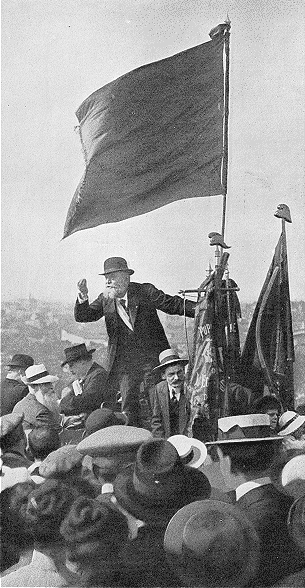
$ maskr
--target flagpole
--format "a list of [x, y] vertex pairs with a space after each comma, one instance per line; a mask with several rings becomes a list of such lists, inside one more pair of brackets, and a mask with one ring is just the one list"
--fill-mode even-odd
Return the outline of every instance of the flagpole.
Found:
[[227, 189], [228, 167], [228, 131], [229, 109], [229, 77], [230, 55], [230, 34], [231, 22], [227, 17], [226, 23], [226, 27], [224, 35], [225, 61], [225, 74], [224, 97], [224, 126], [223, 149], [222, 175], [221, 179], [223, 187], [223, 197], [222, 220], [222, 235], [224, 238], [225, 232], [226, 211]]

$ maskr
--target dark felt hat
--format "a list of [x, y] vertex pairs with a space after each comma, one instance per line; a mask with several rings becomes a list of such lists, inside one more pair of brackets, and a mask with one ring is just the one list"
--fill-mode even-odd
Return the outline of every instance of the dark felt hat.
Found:
[[228, 587], [232, 588], [246, 586], [255, 577], [259, 563], [259, 539], [252, 524], [241, 510], [231, 504], [217, 500], [205, 500], [194, 502], [185, 506], [175, 514], [168, 524], [164, 538], [164, 546], [169, 563], [183, 586], [200, 586], [204, 588]]
[[196, 500], [210, 497], [211, 487], [209, 481], [203, 473], [183, 464], [174, 446], [167, 441], [161, 439], [148, 441], [142, 444], [137, 453], [135, 466], [129, 466], [117, 476], [114, 482], [114, 493], [119, 503], [129, 512], [150, 525], [159, 526], [166, 525], [175, 512], [184, 505]]
[[106, 275], [110, 273], [121, 271], [123, 271], [129, 274], [130, 275], [134, 274], [134, 270], [128, 268], [128, 266], [127, 262], [124, 258], [120, 257], [110, 257], [112, 258], [107, 258], [104, 263], [104, 272], [98, 275]]
[[60, 364], [63, 366], [67, 364], [72, 363], [80, 359], [87, 359], [91, 358], [93, 353], [97, 350], [95, 349], [90, 349], [89, 351], [84, 343], [78, 345], [67, 348], [64, 351], [66, 357], [65, 361]]
[[34, 364], [34, 360], [31, 356], [24, 354], [14, 354], [12, 358], [7, 364], [10, 367], [20, 367], [25, 369], [33, 365]]
[[122, 425], [126, 424], [126, 418], [124, 414], [119, 412], [115, 412], [110, 409], [106, 408], [100, 408], [92, 412], [88, 417], [85, 422], [85, 435], [86, 437], [97, 431], [105, 428], [111, 426], [118, 425]]

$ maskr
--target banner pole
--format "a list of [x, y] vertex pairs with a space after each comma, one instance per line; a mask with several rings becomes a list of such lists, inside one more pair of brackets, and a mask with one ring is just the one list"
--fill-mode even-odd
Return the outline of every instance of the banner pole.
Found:
[[228, 18], [226, 22], [226, 27], [224, 35], [225, 61], [225, 73], [224, 96], [224, 127], [223, 150], [222, 175], [221, 179], [224, 191], [223, 196], [222, 221], [222, 236], [224, 237], [225, 232], [226, 210], [227, 189], [228, 167], [228, 131], [229, 109], [229, 77], [230, 55], [230, 33], [231, 23]]

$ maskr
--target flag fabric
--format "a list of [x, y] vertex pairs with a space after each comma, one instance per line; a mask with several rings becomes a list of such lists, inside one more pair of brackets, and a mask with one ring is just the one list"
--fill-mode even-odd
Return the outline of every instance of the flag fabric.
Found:
[[217, 435], [217, 419], [223, 416], [226, 402], [225, 391], [224, 350], [225, 340], [224, 325], [222, 311], [222, 295], [220, 290], [224, 269], [229, 256], [226, 252], [222, 257], [220, 265], [200, 287], [205, 290], [196, 307], [194, 327], [194, 338], [193, 347], [186, 378], [186, 393], [191, 405], [191, 416], [189, 430], [189, 434], [203, 441], [213, 440]]
[[181, 199], [222, 194], [221, 171], [223, 147], [223, 117], [224, 83], [223, 58], [224, 36], [223, 32], [210, 41], [159, 61], [145, 65], [124, 75], [91, 94], [81, 105], [76, 113], [79, 123], [79, 132], [86, 165], [84, 174], [77, 188], [69, 208], [64, 229], [64, 237], [83, 229], [140, 215]]
[[291, 307], [289, 288], [287, 249], [285, 229], [281, 234], [255, 309], [253, 315], [246, 339], [241, 360], [241, 372], [243, 376], [243, 383], [256, 391], [261, 387], [261, 395], [263, 391], [262, 383], [268, 386], [270, 393], [276, 394], [285, 410], [294, 408], [293, 366], [294, 358], [294, 350]]

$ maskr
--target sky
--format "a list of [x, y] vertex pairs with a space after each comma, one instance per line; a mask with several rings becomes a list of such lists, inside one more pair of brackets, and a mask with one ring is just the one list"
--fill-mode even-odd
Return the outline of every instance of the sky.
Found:
[[305, 198], [305, 94], [304, 85], [305, 63], [305, 0], [107, 0], [2, 0], [2, 249], [1, 262], [2, 300], [10, 300], [32, 296], [38, 299], [73, 302], [76, 295], [76, 283], [81, 278], [87, 278], [90, 298], [94, 298], [103, 290], [103, 260], [110, 256], [124, 256], [135, 271], [133, 279], [139, 282], [150, 282], [170, 294], [176, 294], [179, 290], [197, 288], [203, 280], [209, 263], [214, 264], [214, 248], [209, 246], [208, 232], [221, 231], [222, 197], [199, 198], [175, 202], [145, 215], [79, 232], [62, 241], [63, 230], [68, 207], [84, 170], [84, 163], [77, 131], [75, 111], [89, 94], [123, 74], [142, 65], [164, 58], [209, 40], [209, 30], [230, 16], [231, 24], [230, 68], [229, 167], [225, 241], [231, 246], [229, 264], [230, 275], [239, 285], [241, 302], [256, 302], [268, 269], [281, 229], [281, 221], [273, 216], [279, 203], [289, 205], [293, 224], [286, 224], [287, 236], [291, 300], [305, 299]]

